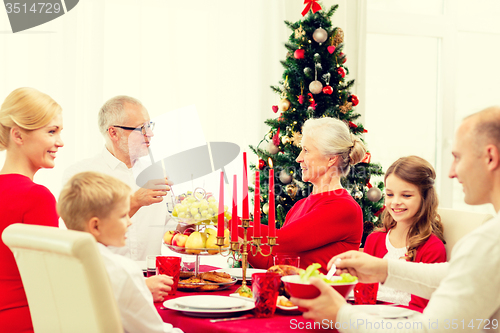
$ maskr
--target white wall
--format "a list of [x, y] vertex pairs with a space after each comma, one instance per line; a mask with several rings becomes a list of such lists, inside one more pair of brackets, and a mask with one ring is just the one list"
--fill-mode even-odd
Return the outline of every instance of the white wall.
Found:
[[[257, 145], [269, 129], [264, 123], [265, 119], [278, 116], [270, 110], [279, 98], [268, 86], [278, 84], [283, 72], [279, 61], [284, 59], [287, 52], [284, 46], [291, 32], [282, 21], [286, 19], [295, 21], [300, 19], [304, 1], [278, 0], [259, 0], [245, 1], [223, 0], [214, 1], [198, 0], [183, 1], [165, 0], [84, 0], [62, 17], [24, 32], [12, 34], [6, 12], [0, 11], [0, 101], [17, 87], [32, 86], [52, 96], [63, 107], [64, 125], [63, 137], [65, 145], [58, 154], [55, 170], [40, 170], [34, 180], [47, 186], [57, 197], [61, 187], [61, 173], [70, 165], [95, 154], [102, 149], [103, 140], [97, 128], [97, 112], [104, 101], [117, 94], [126, 94], [141, 100], [153, 118], [189, 105], [196, 105], [205, 141], [227, 141], [237, 143], [243, 151], [249, 152], [248, 145]], [[356, 31], [358, 12], [352, 1], [343, 0], [332, 22], [345, 31], [350, 78], [356, 78], [358, 45]], [[200, 133], [193, 133], [189, 123], [169, 125], [186, 128], [183, 135], [169, 135], [173, 142], [183, 142]], [[241, 156], [225, 170], [230, 174], [239, 173], [241, 178]], [[322, 3], [327, 9], [336, 2], [328, 0]], [[6, 154], [0, 151], [0, 166]], [[249, 156], [249, 162], [258, 162], [255, 157]]]

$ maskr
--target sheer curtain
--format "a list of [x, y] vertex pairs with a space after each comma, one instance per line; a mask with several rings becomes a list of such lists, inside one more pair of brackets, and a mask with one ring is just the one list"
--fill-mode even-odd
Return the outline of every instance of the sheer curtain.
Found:
[[[206, 141], [227, 141], [237, 143], [243, 151], [249, 151], [248, 144], [257, 145], [269, 129], [264, 123], [265, 119], [279, 116], [272, 113], [271, 106], [279, 101], [269, 87], [281, 80], [282, 68], [279, 61], [285, 58], [287, 51], [283, 45], [291, 32], [282, 21], [286, 19], [295, 21], [301, 18], [304, 1], [276, 0], [235, 1], [231, 0], [208, 1], [204, 0], [177, 1], [169, 0], [82, 0], [74, 9], [57, 19], [24, 32], [11, 34], [6, 12], [0, 11], [0, 97], [1, 101], [14, 89], [23, 86], [32, 86], [52, 96], [63, 108], [65, 146], [58, 153], [55, 170], [40, 170], [34, 180], [45, 185], [57, 196], [61, 187], [61, 174], [70, 165], [95, 154], [102, 149], [103, 139], [97, 128], [97, 112], [104, 101], [115, 95], [126, 94], [141, 100], [153, 118], [189, 105], [196, 107]], [[358, 35], [357, 31], [358, 9], [351, 1], [341, 1], [338, 12], [334, 16], [334, 25], [342, 27], [346, 34], [346, 53], [350, 62], [351, 78], [357, 78]], [[185, 128], [185, 135], [169, 137], [174, 143], [189, 139], [192, 134], [188, 123], [170, 125]], [[241, 170], [238, 157], [228, 171]], [[337, 2], [329, 0], [322, 3], [326, 8]], [[5, 153], [0, 152], [0, 165], [4, 161]], [[256, 158], [249, 156], [249, 162], [256, 162]]]

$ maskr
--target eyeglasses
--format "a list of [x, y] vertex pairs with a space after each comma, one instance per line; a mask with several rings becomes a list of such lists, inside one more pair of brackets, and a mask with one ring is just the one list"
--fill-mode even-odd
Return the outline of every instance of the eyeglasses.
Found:
[[155, 123], [153, 122], [143, 123], [140, 127], [130, 127], [115, 125], [111, 125], [114, 127], [115, 127], [127, 130], [136, 131], [141, 131], [142, 135], [146, 135], [148, 130], [154, 131]]

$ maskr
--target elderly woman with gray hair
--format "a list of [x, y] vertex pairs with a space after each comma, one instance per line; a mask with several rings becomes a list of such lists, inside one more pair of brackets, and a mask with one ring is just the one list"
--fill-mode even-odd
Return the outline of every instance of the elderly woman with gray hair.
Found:
[[[304, 124], [302, 130], [302, 150], [296, 160], [300, 165], [302, 173], [302, 181], [313, 183], [313, 192], [307, 197], [297, 202], [287, 214], [283, 227], [277, 231], [277, 245], [273, 249], [273, 254], [290, 254], [300, 256], [300, 267], [304, 268], [313, 263], [318, 263], [322, 265], [320, 270], [325, 274], [328, 261], [333, 256], [349, 250], [358, 250], [361, 241], [363, 229], [363, 215], [360, 207], [346, 190], [342, 186], [340, 180], [349, 173], [350, 166], [359, 163], [365, 155], [366, 150], [360, 139], [349, 132], [347, 125], [338, 119], [328, 118], [308, 119]], [[272, 266], [272, 258], [258, 255], [249, 255], [249, 261], [252, 266], [258, 268], [267, 268]], [[263, 225], [262, 230], [263, 236], [267, 236], [267, 229]]]

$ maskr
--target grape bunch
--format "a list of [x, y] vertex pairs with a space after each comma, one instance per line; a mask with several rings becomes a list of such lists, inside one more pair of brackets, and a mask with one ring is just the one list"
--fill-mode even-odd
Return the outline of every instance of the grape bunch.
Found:
[[[184, 220], [211, 221], [212, 223], [217, 220], [218, 212], [218, 203], [214, 196], [210, 196], [206, 197], [203, 193], [189, 191], [176, 197], [176, 204], [172, 212], [172, 216]], [[225, 204], [224, 209], [224, 215], [227, 220], [231, 220], [231, 215], [228, 211], [228, 208]]]

